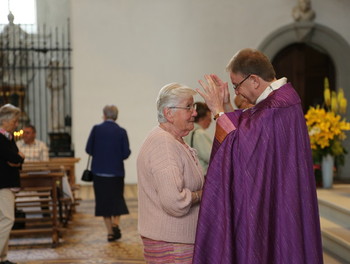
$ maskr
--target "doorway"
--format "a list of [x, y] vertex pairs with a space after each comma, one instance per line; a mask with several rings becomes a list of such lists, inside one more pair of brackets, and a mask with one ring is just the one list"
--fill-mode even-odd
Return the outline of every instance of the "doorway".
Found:
[[277, 78], [287, 77], [288, 81], [292, 83], [293, 86], [300, 96], [304, 113], [306, 113], [310, 106], [323, 105], [324, 80], [326, 76], [329, 80], [330, 89], [335, 91], [335, 68], [332, 60], [327, 53], [320, 49], [303, 43], [295, 43], [284, 48], [277, 53], [272, 60], [272, 63], [275, 69]]

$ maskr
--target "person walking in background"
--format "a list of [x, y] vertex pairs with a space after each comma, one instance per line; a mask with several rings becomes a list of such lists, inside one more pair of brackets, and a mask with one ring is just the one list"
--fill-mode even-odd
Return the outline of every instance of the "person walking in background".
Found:
[[276, 79], [272, 64], [263, 53], [252, 49], [243, 49], [232, 58], [227, 67], [236, 94], [240, 94], [255, 106], [244, 111], [239, 110], [232, 112], [226, 111], [233, 108], [229, 99], [228, 85], [215, 75], [205, 75], [205, 81], [200, 81], [203, 90], [197, 90], [205, 100], [217, 120], [212, 156], [204, 187], [195, 245], [194, 264], [236, 263], [241, 264], [271, 264], [294, 263], [321, 264], [323, 260], [320, 225], [312, 157], [309, 138], [300, 98], [291, 84], [287, 82], [286, 78]]
[[128, 158], [131, 153], [129, 146], [129, 142], [126, 130], [118, 125], [116, 122], [118, 115], [118, 108], [114, 105], [106, 105], [103, 109], [103, 117], [104, 121], [100, 124], [94, 126], [91, 131], [86, 146], [86, 152], [92, 156], [92, 161], [91, 170], [94, 174], [93, 183], [96, 203], [95, 208], [95, 216], [102, 216], [104, 220], [108, 233], [107, 240], [110, 242], [121, 238], [121, 232], [119, 227], [120, 223], [120, 216], [129, 213], [124, 197], [124, 179], [125, 175], [124, 164], [124, 160]]
[[0, 108], [0, 264], [15, 264], [7, 259], [8, 245], [10, 234], [15, 218], [15, 196], [14, 192], [19, 191], [20, 185], [20, 178], [19, 169], [24, 160], [24, 154], [19, 151], [14, 140], [13, 133], [18, 125], [19, 118], [21, 113], [20, 109], [10, 104], [6, 104]]
[[212, 140], [205, 130], [210, 126], [212, 119], [212, 115], [210, 110], [206, 104], [202, 102], [196, 102], [196, 107], [197, 115], [194, 120], [194, 129], [184, 138], [185, 142], [197, 151], [198, 157], [203, 170], [204, 175], [206, 174], [209, 163], [211, 150], [212, 146]]
[[146, 138], [141, 147], [137, 160], [139, 215], [138, 229], [144, 245], [144, 256], [147, 263], [177, 263], [188, 264], [192, 263], [193, 249], [198, 215], [204, 177], [195, 151], [186, 144], [183, 139], [194, 127], [194, 119], [197, 115], [196, 106], [193, 102], [193, 96], [196, 92], [188, 87], [177, 83], [172, 83], [165, 86], [160, 90], [157, 101], [158, 119], [159, 125], [152, 130]]
[[48, 161], [49, 159], [49, 151], [47, 146], [44, 142], [37, 139], [36, 138], [36, 130], [35, 126], [31, 125], [26, 125], [23, 129], [23, 138], [20, 140], [16, 142], [17, 146], [22, 153], [26, 156], [26, 162], [39, 161]]

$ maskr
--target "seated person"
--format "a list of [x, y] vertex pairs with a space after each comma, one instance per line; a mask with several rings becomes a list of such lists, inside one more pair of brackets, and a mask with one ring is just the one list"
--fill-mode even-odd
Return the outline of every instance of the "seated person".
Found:
[[37, 139], [36, 138], [36, 128], [32, 125], [26, 125], [23, 129], [24, 133], [23, 134], [23, 139], [18, 141], [17, 142], [17, 146], [22, 153], [24, 153], [25, 157], [25, 162], [40, 161], [48, 161], [49, 159], [49, 153], [47, 145], [43, 142]]
[[[47, 145], [42, 141], [36, 139], [36, 129], [34, 125], [26, 125], [23, 129], [23, 139], [16, 142], [18, 148], [21, 152], [25, 154], [25, 162], [34, 162], [49, 161], [49, 151]], [[63, 196], [70, 197], [73, 202], [73, 196], [71, 188], [68, 182], [67, 174], [62, 179], [62, 186]], [[42, 206], [43, 211], [49, 208], [46, 206]], [[49, 214], [44, 213], [43, 216], [49, 216]]]

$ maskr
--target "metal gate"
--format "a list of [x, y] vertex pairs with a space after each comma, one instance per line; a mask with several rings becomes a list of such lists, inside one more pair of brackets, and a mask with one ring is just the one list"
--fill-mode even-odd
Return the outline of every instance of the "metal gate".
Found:
[[36, 34], [28, 33], [33, 25], [22, 25], [13, 23], [13, 17], [9, 16], [9, 24], [0, 26], [3, 29], [0, 34], [0, 106], [5, 104], [10, 103], [18, 107], [23, 111], [18, 129], [20, 129], [27, 124], [31, 124], [35, 126], [37, 130], [37, 138], [47, 143], [50, 147], [50, 156], [75, 156], [71, 146], [71, 74], [72, 70], [71, 63], [71, 50], [69, 23], [68, 19], [66, 28], [48, 28], [44, 25], [38, 26]]

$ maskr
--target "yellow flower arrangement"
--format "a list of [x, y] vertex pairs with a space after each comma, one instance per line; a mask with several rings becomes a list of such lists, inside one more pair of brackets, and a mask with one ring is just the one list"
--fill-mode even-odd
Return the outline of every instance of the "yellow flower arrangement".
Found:
[[319, 162], [323, 156], [329, 154], [335, 157], [342, 165], [344, 161], [344, 156], [347, 152], [341, 143], [346, 137], [345, 131], [350, 130], [350, 123], [345, 120], [342, 116], [346, 111], [347, 101], [341, 88], [338, 92], [330, 91], [328, 79], [326, 77], [324, 84], [324, 107], [317, 106], [315, 107], [310, 107], [305, 116], [309, 134], [311, 146], [313, 153], [314, 160]]

